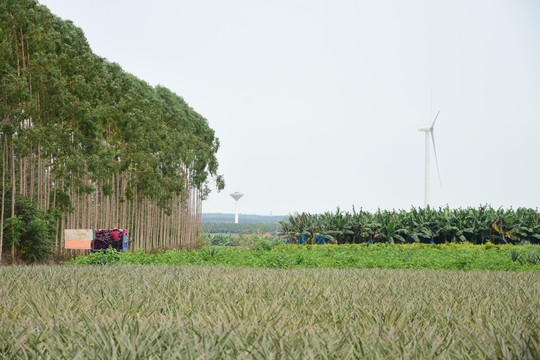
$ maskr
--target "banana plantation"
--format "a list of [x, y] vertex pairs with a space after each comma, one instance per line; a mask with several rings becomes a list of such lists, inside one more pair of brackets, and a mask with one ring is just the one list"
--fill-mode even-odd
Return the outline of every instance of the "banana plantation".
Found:
[[515, 210], [496, 209], [486, 206], [477, 208], [455, 209], [446, 208], [432, 209], [419, 209], [413, 208], [409, 211], [378, 211], [374, 213], [363, 211], [343, 212], [339, 210], [318, 215], [305, 213], [290, 217], [288, 222], [281, 222], [282, 228], [289, 242], [304, 243], [323, 243], [328, 242], [337, 244], [371, 242], [406, 243], [420, 242], [424, 243], [469, 242], [475, 244], [490, 242], [501, 244], [540, 244], [540, 214], [538, 210], [521, 208]]
[[96, 55], [92, 52], [82, 31], [71, 22], [60, 19], [34, 0], [2, 0], [0, 4], [0, 146], [2, 157], [0, 161], [0, 261], [3, 253], [36, 261], [49, 253], [63, 249], [63, 230], [67, 228], [116, 228], [129, 229], [134, 248], [175, 248], [194, 245], [200, 228], [202, 199], [208, 194], [207, 180], [213, 178], [219, 189], [223, 187], [223, 178], [217, 174], [218, 163], [215, 155], [220, 145], [206, 119], [195, 111], [179, 96], [161, 86], [154, 87], [123, 70], [120, 66]]

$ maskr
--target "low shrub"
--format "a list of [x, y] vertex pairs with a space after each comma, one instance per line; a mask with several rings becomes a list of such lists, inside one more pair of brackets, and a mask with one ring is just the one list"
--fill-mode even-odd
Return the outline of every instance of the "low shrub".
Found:
[[540, 248], [536, 247], [528, 247], [521, 250], [517, 248], [511, 250], [510, 254], [512, 261], [518, 262], [522, 264], [540, 265]]
[[[25, 262], [30, 263], [45, 261], [51, 259], [54, 254], [54, 248], [57, 231], [56, 226], [56, 220], [61, 218], [61, 214], [56, 208], [51, 208], [47, 211], [39, 210], [36, 203], [30, 200], [28, 197], [17, 194], [15, 205], [15, 215], [5, 219], [3, 233], [3, 256], [10, 254], [14, 244], [15, 257]], [[11, 210], [11, 198], [10, 191], [6, 192], [4, 208], [5, 214], [9, 214]]]

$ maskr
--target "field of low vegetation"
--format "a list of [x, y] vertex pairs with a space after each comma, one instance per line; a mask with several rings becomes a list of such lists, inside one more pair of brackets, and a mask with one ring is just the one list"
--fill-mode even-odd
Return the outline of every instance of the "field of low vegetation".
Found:
[[103, 359], [171, 359], [175, 358], [196, 359], [277, 359], [370, 358], [385, 359], [408, 358], [443, 359], [540, 359], [540, 275], [533, 272], [462, 272], [439, 270], [334, 269], [263, 269], [195, 266], [111, 265], [107, 266], [44, 266], [0, 268], [0, 358]]
[[409, 269], [484, 270], [530, 271], [540, 272], [540, 247], [536, 245], [521, 246], [501, 245], [444, 244], [440, 245], [418, 244], [377, 244], [343, 245], [274, 245], [270, 240], [260, 239], [253, 243], [251, 247], [207, 247], [194, 251], [182, 250], [157, 251], [152, 253], [138, 252], [119, 253], [112, 251], [76, 257], [70, 264], [156, 264], [179, 265], [220, 265], [242, 267], [267, 268], [372, 268]]

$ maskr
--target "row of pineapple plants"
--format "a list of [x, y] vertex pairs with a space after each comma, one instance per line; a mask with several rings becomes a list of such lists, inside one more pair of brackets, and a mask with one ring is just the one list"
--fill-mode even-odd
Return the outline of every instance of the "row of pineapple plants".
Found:
[[475, 244], [482, 244], [489, 242], [500, 244], [540, 244], [540, 214], [537, 209], [520, 208], [516, 209], [496, 209], [489, 206], [481, 206], [477, 208], [464, 208], [452, 209], [448, 207], [436, 209], [428, 208], [412, 208], [408, 211], [402, 210], [382, 210], [372, 213], [363, 210], [348, 212], [342, 211], [338, 208], [335, 212], [328, 212], [321, 214], [302, 213], [294, 216], [290, 216], [288, 221], [280, 222], [288, 243], [323, 243], [327, 242], [335, 244], [373, 242], [404, 243], [426, 243], [469, 242]]

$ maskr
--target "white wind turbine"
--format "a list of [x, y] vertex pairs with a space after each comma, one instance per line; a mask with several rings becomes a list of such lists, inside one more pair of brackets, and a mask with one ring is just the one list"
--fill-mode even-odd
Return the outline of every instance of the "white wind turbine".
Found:
[[436, 115], [431, 125], [427, 127], [420, 127], [418, 131], [425, 132], [425, 198], [424, 205], [426, 209], [430, 202], [430, 138], [431, 138], [433, 145], [439, 181], [441, 183], [440, 173], [438, 165], [438, 162], [434, 137], [434, 126], [440, 111]]

